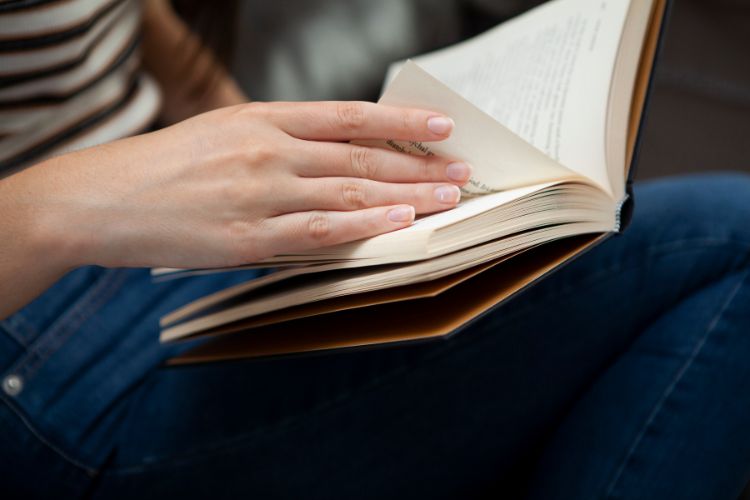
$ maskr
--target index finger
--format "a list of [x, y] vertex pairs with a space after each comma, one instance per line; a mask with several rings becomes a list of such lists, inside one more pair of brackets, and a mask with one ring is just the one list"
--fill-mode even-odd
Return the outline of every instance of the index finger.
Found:
[[326, 102], [280, 103], [271, 115], [273, 120], [279, 127], [290, 135], [301, 139], [333, 141], [346, 141], [358, 139], [388, 139], [414, 141], [439, 141], [449, 137], [454, 125], [453, 120], [437, 112], [422, 109], [404, 108], [359, 101], [330, 101]]

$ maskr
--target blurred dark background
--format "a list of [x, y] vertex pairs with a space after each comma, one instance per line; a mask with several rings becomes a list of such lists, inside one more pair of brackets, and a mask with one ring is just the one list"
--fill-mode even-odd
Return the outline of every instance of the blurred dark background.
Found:
[[[237, 19], [237, 44], [233, 60], [233, 70], [252, 99], [262, 100], [347, 99], [377, 99], [387, 63], [450, 44], [484, 30], [541, 2], [531, 0], [309, 0], [275, 0], [271, 2], [243, 1]], [[658, 66], [638, 173], [639, 179], [704, 170], [750, 170], [750, 0], [674, 0], [663, 56]]]

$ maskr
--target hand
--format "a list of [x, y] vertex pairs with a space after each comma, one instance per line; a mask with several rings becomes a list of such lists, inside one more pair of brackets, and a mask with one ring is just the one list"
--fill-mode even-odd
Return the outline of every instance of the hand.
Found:
[[35, 183], [38, 219], [60, 252], [66, 252], [73, 265], [201, 267], [233, 266], [254, 262], [277, 254], [290, 253], [360, 239], [411, 225], [415, 213], [428, 213], [452, 208], [459, 201], [459, 189], [470, 177], [469, 166], [437, 157], [416, 157], [381, 149], [353, 145], [343, 141], [386, 138], [415, 141], [439, 141], [449, 136], [453, 122], [433, 112], [356, 102], [321, 103], [252, 103], [212, 111], [159, 131], [66, 155], [30, 169], [30, 174], [45, 175], [47, 181]]

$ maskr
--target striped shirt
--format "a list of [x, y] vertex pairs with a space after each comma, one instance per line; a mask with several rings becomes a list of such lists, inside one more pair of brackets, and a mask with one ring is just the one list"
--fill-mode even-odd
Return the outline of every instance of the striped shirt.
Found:
[[0, 0], [0, 176], [50, 156], [107, 142], [143, 131], [153, 123], [160, 104], [160, 96], [157, 86], [150, 77], [141, 71], [139, 48], [141, 6], [139, 0]]

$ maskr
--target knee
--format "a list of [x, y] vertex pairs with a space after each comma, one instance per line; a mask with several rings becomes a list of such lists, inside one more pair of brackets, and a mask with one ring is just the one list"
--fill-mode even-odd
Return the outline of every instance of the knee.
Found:
[[634, 223], [644, 225], [670, 233], [676, 231], [686, 236], [731, 239], [750, 243], [750, 175], [741, 173], [718, 173], [680, 176], [645, 182], [636, 186], [635, 195], [636, 209]]
[[637, 184], [635, 190], [635, 211], [631, 226], [625, 230], [626, 239], [633, 247], [645, 250], [646, 254], [638, 254], [645, 258], [655, 258], [666, 255], [673, 259], [685, 259], [697, 267], [701, 263], [712, 263], [727, 269], [744, 268], [750, 264], [750, 174], [713, 174], [691, 175], [661, 179]]

